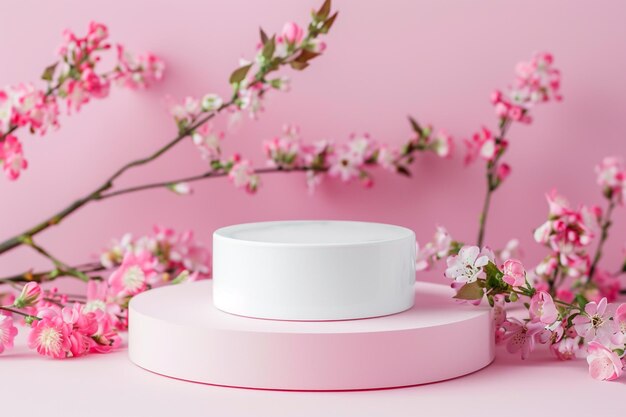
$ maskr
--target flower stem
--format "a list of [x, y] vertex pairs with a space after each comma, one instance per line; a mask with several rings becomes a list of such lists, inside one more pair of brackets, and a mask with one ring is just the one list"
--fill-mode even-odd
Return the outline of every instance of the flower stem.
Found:
[[[570, 308], [579, 309], [579, 306], [563, 301], [554, 297], [553, 298], [554, 303], [556, 303]], [[513, 289], [510, 291], [512, 292], [519, 295], [529, 297], [528, 293], [521, 291]]]
[[611, 199], [610, 201], [604, 217], [601, 222], [601, 238], [598, 244], [594, 258], [589, 270], [589, 274], [588, 279], [591, 283], [598, 264], [602, 256], [603, 252], [602, 252], [604, 244], [608, 237], [608, 232], [611, 225], [612, 224], [611, 219], [612, 212], [615, 207], [615, 200]]
[[[193, 182], [205, 179], [223, 177], [228, 175], [228, 173], [221, 171], [209, 171], [202, 174], [168, 181], [164, 181], [144, 184], [130, 187], [103, 194], [97, 200], [101, 200], [124, 194], [156, 188], [164, 188], [173, 183], [188, 182]], [[284, 172], [282, 173], [295, 172], [301, 172], [309, 170], [311, 168], [303, 167], [299, 167], [295, 168], [258, 168], [253, 170], [254, 174], [266, 174]]]
[[[497, 152], [493, 160], [487, 162], [486, 178], [487, 186], [487, 190], [484, 201], [482, 210], [479, 219], [479, 228], [477, 242], [477, 246], [482, 247], [484, 242], [486, 223], [490, 207], [491, 197], [492, 193], [497, 189], [498, 185], [495, 169], [499, 160], [506, 150], [503, 146]], [[505, 118], [500, 121], [499, 128], [499, 134], [495, 139], [496, 145], [500, 145], [511, 124], [511, 120]]]
[[128, 170], [132, 168], [146, 164], [156, 159], [171, 149], [185, 138], [193, 133], [194, 130], [207, 122], [233, 103], [231, 100], [216, 110], [204, 116], [178, 134], [177, 136], [153, 153], [146, 157], [131, 161], [117, 170], [98, 187], [87, 195], [75, 201], [71, 204], [57, 213], [22, 233], [6, 240], [0, 244], [0, 254], [1, 254], [24, 244], [25, 240], [29, 239], [52, 226], [57, 224], [80, 208], [89, 203], [96, 200], [107, 190], [113, 187], [114, 181]]
[[47, 258], [55, 265], [56, 269], [65, 274], [66, 275], [73, 276], [80, 279], [85, 282], [89, 281], [89, 277], [81, 271], [69, 266], [55, 257], [50, 253], [42, 247], [36, 244], [31, 237], [26, 237], [22, 239], [22, 243], [31, 247], [43, 256]]
[[36, 316], [33, 316], [29, 314], [13, 308], [11, 307], [4, 306], [0, 306], [0, 310], [1, 310], [16, 314], [29, 318], [39, 320], [42, 319]]

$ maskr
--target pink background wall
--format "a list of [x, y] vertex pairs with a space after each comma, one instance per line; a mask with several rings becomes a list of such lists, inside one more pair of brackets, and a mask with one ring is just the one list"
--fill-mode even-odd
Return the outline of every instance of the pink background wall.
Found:
[[[605, 155], [626, 153], [623, 125], [626, 115], [626, 31], [624, 2], [545, 1], [432, 1], [335, 1], [341, 15], [328, 41], [328, 52], [303, 73], [293, 74], [293, 92], [272, 95], [259, 121], [248, 121], [225, 142], [227, 152], [238, 150], [262, 165], [261, 142], [279, 132], [284, 121], [300, 123], [305, 139], [344, 139], [352, 132], [370, 132], [378, 141], [399, 144], [410, 135], [406, 114], [444, 128], [459, 139], [484, 125], [495, 127], [495, 118], [487, 97], [494, 87], [504, 87], [512, 80], [514, 64], [539, 50], [552, 51], [563, 72], [564, 103], [538, 107], [532, 126], [514, 126], [510, 133], [511, 149], [507, 157], [514, 170], [507, 184], [495, 195], [486, 241], [496, 248], [515, 235], [521, 239], [532, 264], [545, 252], [532, 242], [531, 230], [545, 220], [547, 209], [543, 193], [555, 186], [575, 203], [601, 203], [592, 167]], [[135, 93], [116, 89], [108, 100], [90, 103], [76, 116], [62, 118], [62, 129], [43, 138], [22, 136], [31, 166], [17, 183], [0, 180], [0, 239], [18, 232], [92, 189], [126, 160], [147, 154], [175, 134], [175, 127], [163, 107], [162, 96], [200, 95], [210, 91], [228, 93], [227, 77], [241, 55], [251, 58], [259, 24], [269, 31], [278, 31], [286, 20], [307, 21], [309, 10], [322, 1], [153, 1], [110, 1], [104, 6], [82, 1], [40, 2], [26, 1], [4, 3], [0, 31], [0, 84], [36, 81], [43, 67], [50, 63], [64, 26], [82, 32], [91, 18], [108, 23], [113, 40], [124, 42], [132, 51], [150, 50], [162, 56], [169, 65], [165, 81], [149, 92]], [[483, 166], [462, 167], [460, 155], [450, 162], [429, 155], [419, 157], [411, 180], [378, 171], [374, 189], [328, 181], [310, 198], [300, 174], [264, 177], [264, 186], [257, 196], [249, 196], [223, 179], [197, 183], [193, 197], [177, 197], [164, 190], [150, 191], [91, 205], [38, 239], [60, 257], [70, 262], [84, 261], [110, 240], [126, 232], [145, 233], [156, 223], [195, 230], [199, 239], [209, 243], [213, 229], [227, 224], [263, 220], [307, 218], [352, 219], [397, 223], [414, 229], [420, 240], [430, 239], [436, 224], [446, 225], [456, 238], [474, 242], [484, 187]], [[151, 167], [142, 168], [122, 179], [121, 185], [200, 172], [206, 167], [189, 141]], [[24, 248], [0, 259], [0, 274], [19, 272], [30, 266], [47, 267], [46, 262]], [[617, 269], [626, 229], [626, 213], [619, 209], [606, 265]]]

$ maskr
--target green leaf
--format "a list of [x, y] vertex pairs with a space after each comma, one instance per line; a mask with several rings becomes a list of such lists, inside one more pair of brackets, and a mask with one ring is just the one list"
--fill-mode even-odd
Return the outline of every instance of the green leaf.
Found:
[[493, 262], [490, 262], [483, 268], [486, 274], [486, 283], [488, 288], [503, 288], [506, 284], [502, 280], [503, 274]]
[[458, 255], [458, 254], [460, 250], [464, 245], [463, 242], [456, 241], [452, 241], [450, 245], [450, 248], [448, 254], [449, 256], [454, 255]]
[[612, 350], [620, 357], [624, 356], [624, 351], [625, 353], [624, 349], [618, 348]]
[[184, 282], [189, 278], [190, 274], [188, 270], [184, 270], [175, 278], [171, 281], [172, 286], [173, 285], [180, 284]]
[[329, 15], [331, 8], [331, 0], [325, 0], [325, 1], [318, 11], [317, 11], [316, 15], [319, 20], [324, 20]]
[[267, 35], [262, 28], [259, 28], [260, 36], [261, 41], [263, 45], [265, 45], [269, 39]]
[[41, 77], [43, 80], [48, 81], [52, 81], [54, 74], [56, 68], [58, 64], [58, 62], [57, 62], [45, 68], [45, 69]]
[[306, 63], [310, 60], [315, 58], [321, 54], [309, 50], [303, 49], [299, 55], [293, 60], [295, 61], [305, 63]]
[[309, 64], [305, 62], [292, 61], [290, 64], [291, 67], [296, 70], [302, 70], [309, 66]]
[[270, 61], [275, 51], [275, 36], [271, 36], [273, 37], [266, 42], [265, 41], [264, 46], [262, 52], [262, 56], [268, 61]]
[[413, 117], [409, 116], [408, 116], [411, 126], [414, 132], [421, 136], [423, 131], [421, 127], [418, 123]]
[[575, 299], [579, 306], [581, 311], [583, 311], [588, 301], [582, 294], [577, 294], [575, 297]]
[[244, 80], [249, 71], [252, 66], [252, 64], [248, 64], [237, 69], [232, 73], [229, 80], [230, 84], [237, 84]]
[[478, 281], [473, 282], [465, 284], [464, 286], [460, 288], [456, 295], [452, 298], [458, 299], [465, 300], [478, 300], [482, 298], [484, 293]]
[[320, 32], [326, 34], [330, 30], [334, 23], [337, 17], [338, 13], [339, 12], [335, 12], [330, 18], [326, 20], [320, 29]]
[[569, 316], [567, 321], [568, 325], [567, 326], [568, 328], [572, 326], [573, 324], [573, 319], [577, 316], [581, 314], [579, 313], [574, 313]]

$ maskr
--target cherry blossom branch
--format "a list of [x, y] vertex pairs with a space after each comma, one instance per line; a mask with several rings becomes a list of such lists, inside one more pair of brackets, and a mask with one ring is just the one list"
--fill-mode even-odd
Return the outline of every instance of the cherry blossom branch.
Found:
[[269, 88], [280, 88], [282, 82], [268, 81], [265, 76], [285, 65], [289, 65], [295, 69], [302, 70], [309, 65], [308, 61], [320, 55], [309, 48], [315, 48], [314, 40], [321, 34], [327, 33], [336, 19], [337, 13], [329, 17], [330, 9], [330, 1], [326, 1], [320, 10], [313, 17], [313, 22], [309, 25], [307, 34], [302, 41], [302, 29], [296, 26], [287, 31], [288, 39], [286, 57], [275, 56], [276, 46], [276, 37], [269, 38], [262, 30], [261, 35], [263, 46], [259, 56], [260, 68], [250, 82], [246, 77], [253, 64], [247, 64], [234, 71], [229, 79], [234, 88], [233, 96], [230, 101], [215, 106], [215, 101], [207, 103], [208, 109], [203, 106], [203, 111], [208, 114], [186, 114], [181, 119], [177, 119], [179, 134], [174, 138], [149, 156], [132, 161], [124, 165], [116, 171], [97, 188], [52, 216], [23, 232], [0, 243], [0, 255], [23, 244], [25, 240], [33, 237], [52, 226], [58, 224], [67, 217], [90, 202], [99, 200], [103, 193], [114, 186], [114, 181], [130, 169], [152, 162], [167, 152], [187, 137], [193, 134], [195, 130], [206, 123], [223, 110], [233, 105], [240, 107], [246, 102], [240, 96], [241, 91], [246, 88], [259, 90], [255, 93], [261, 97]]
[[113, 187], [114, 181], [131, 168], [137, 167], [146, 164], [155, 160], [171, 149], [192, 133], [194, 129], [202, 125], [212, 119], [217, 114], [232, 103], [232, 101], [222, 105], [219, 109], [201, 118], [159, 149], [146, 157], [134, 160], [124, 165], [117, 170], [98, 187], [83, 197], [75, 201], [70, 205], [24, 232], [0, 243], [0, 254], [1, 254], [21, 245], [26, 240], [35, 236], [50, 227], [58, 224], [64, 219], [74, 212], [92, 201], [98, 200], [103, 192]]
[[[77, 277], [69, 273], [63, 269], [56, 268], [48, 271], [36, 272], [28, 271], [23, 273], [0, 278], [0, 284], [8, 284], [24, 282], [35, 282], [40, 283], [53, 281], [58, 278], [63, 277]], [[104, 271], [108, 268], [103, 267], [100, 263], [94, 262], [70, 267], [73, 269], [78, 271], [83, 274], [88, 275], [90, 279], [98, 279], [99, 277], [88, 274]]]
[[[141, 191], [157, 188], [168, 188], [176, 184], [194, 182], [206, 179], [224, 177], [228, 176], [228, 172], [211, 170], [201, 174], [190, 176], [168, 181], [164, 181], [144, 184], [130, 187], [103, 194], [97, 200], [102, 200], [121, 195]], [[304, 172], [311, 170], [312, 169], [303, 167], [287, 168], [278, 167], [276, 168], [257, 168], [252, 170], [253, 175], [259, 175], [275, 173]], [[323, 172], [327, 170], [317, 170]]]
[[14, 308], [6, 306], [0, 306], [0, 310], [7, 311], [7, 312], [20, 315], [28, 319], [35, 320], [40, 320], [40, 318], [36, 316], [33, 316], [27, 313], [26, 313]]
[[501, 183], [495, 171], [500, 158], [504, 154], [506, 147], [501, 145], [507, 132], [512, 123], [511, 119], [505, 118], [500, 120], [499, 128], [500, 130], [498, 135], [495, 139], [496, 150], [497, 149], [495, 158], [487, 161], [486, 180], [487, 188], [483, 205], [479, 219], [479, 228], [477, 242], [478, 247], [482, 247], [484, 241], [487, 217], [489, 212], [491, 199], [493, 193]]
[[611, 218], [612, 213], [616, 205], [615, 199], [610, 199], [609, 204], [604, 217], [601, 221], [601, 236], [591, 265], [589, 271], [589, 275], [588, 277], [589, 281], [593, 281], [595, 271], [600, 260], [603, 254], [603, 247], [608, 237], [608, 233], [611, 226], [612, 225]]

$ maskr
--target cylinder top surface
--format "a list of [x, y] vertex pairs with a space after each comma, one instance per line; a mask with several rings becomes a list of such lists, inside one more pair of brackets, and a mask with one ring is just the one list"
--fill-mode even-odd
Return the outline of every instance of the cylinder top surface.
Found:
[[415, 234], [409, 229], [398, 226], [379, 223], [344, 221], [281, 221], [279, 222], [265, 222], [242, 224], [221, 228], [216, 231], [215, 235], [224, 238], [232, 239], [244, 242], [277, 245], [297, 245], [307, 246], [330, 245], [353, 245], [379, 243], [409, 238]]

